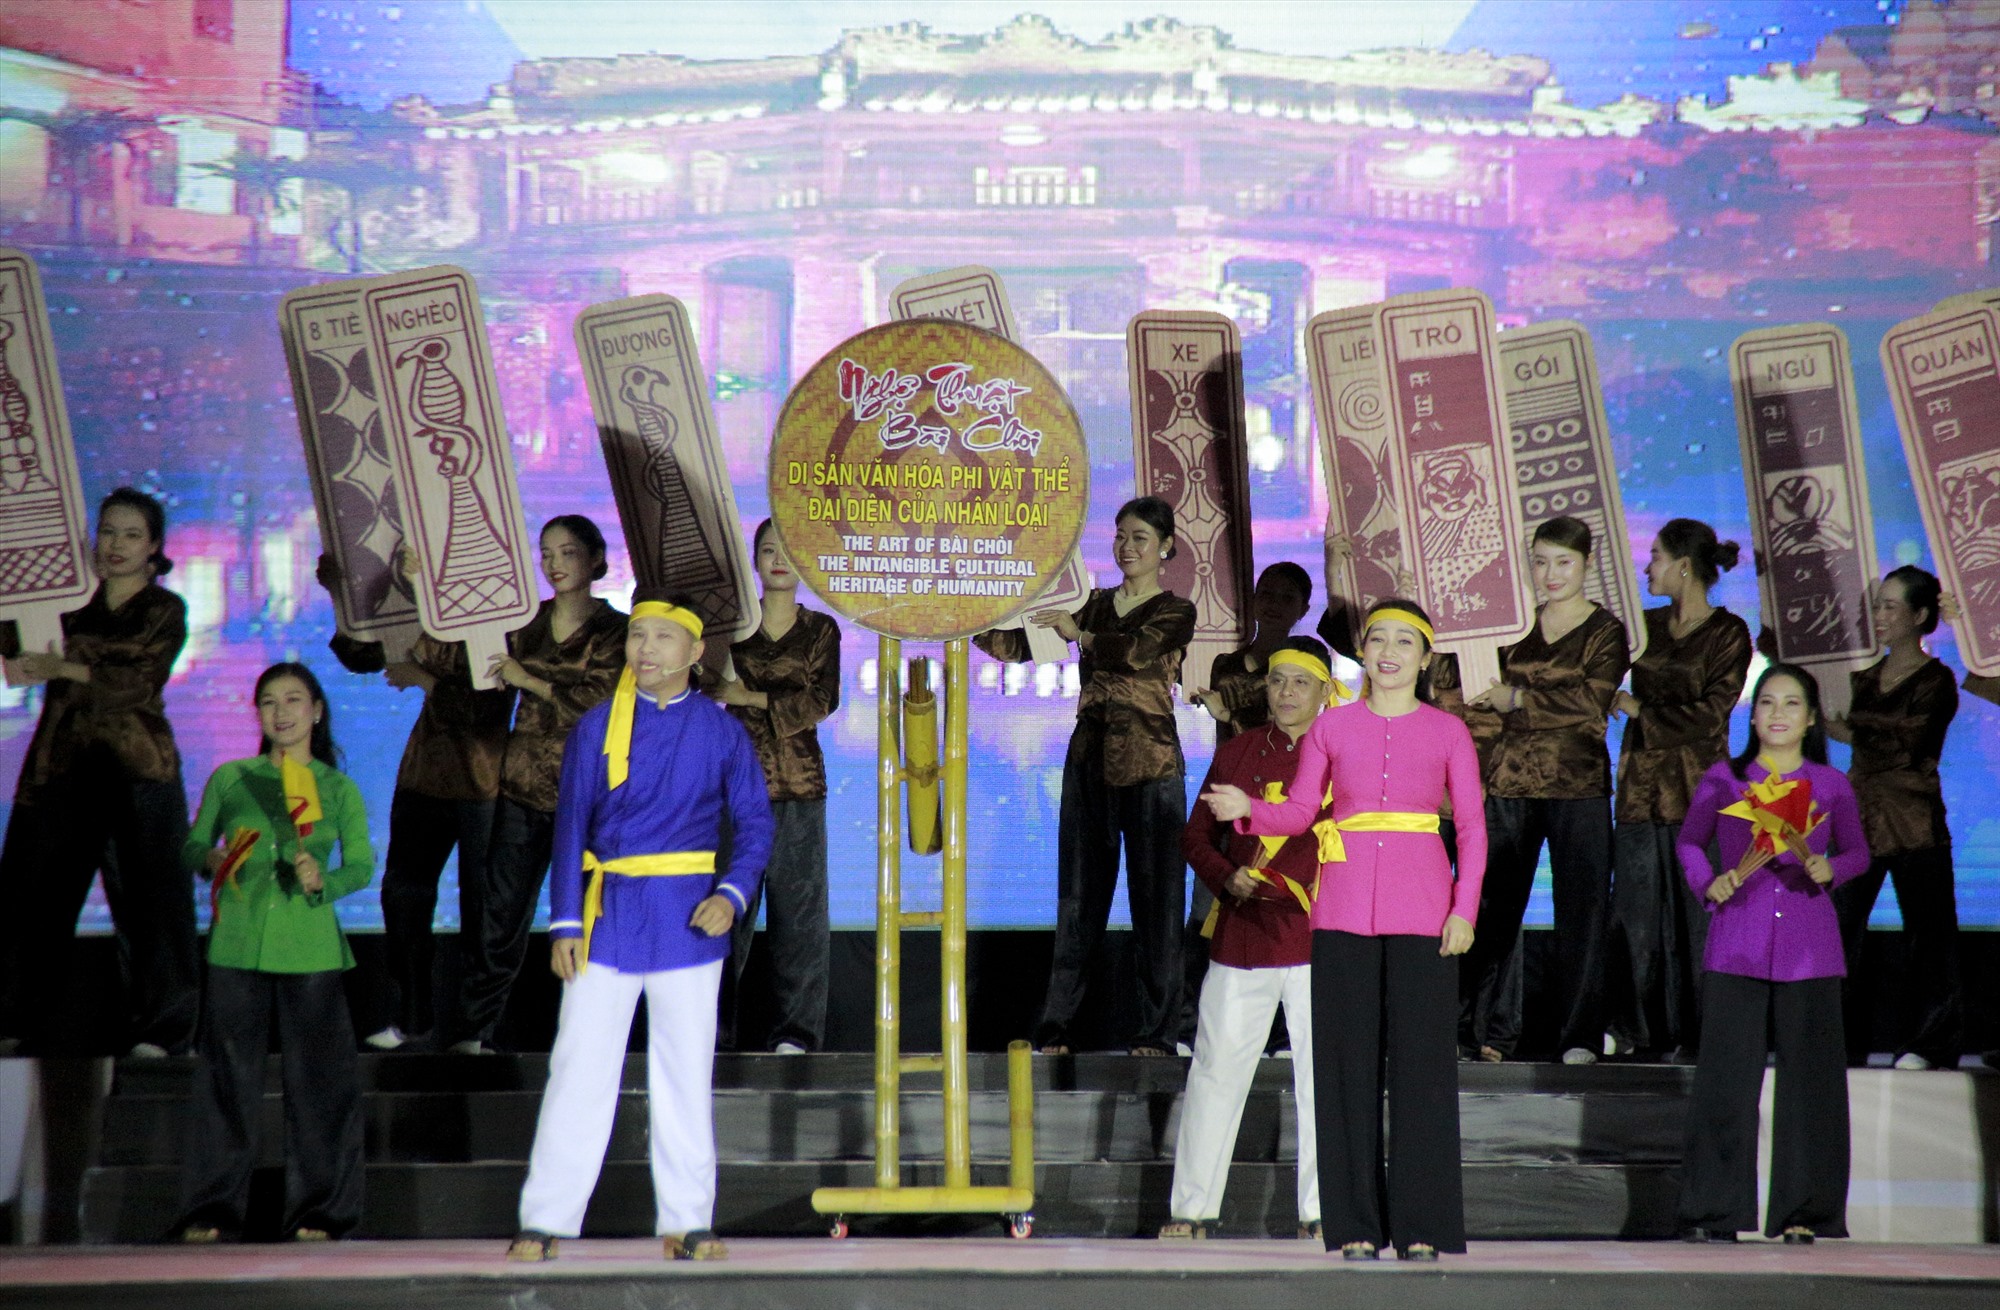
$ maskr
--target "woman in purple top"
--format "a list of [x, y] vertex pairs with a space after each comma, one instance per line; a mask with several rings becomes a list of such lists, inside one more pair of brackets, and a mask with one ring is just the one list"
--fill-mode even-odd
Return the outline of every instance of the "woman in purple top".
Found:
[[[1465, 1251], [1456, 1065], [1457, 960], [1472, 943], [1487, 848], [1478, 759], [1469, 731], [1459, 719], [1425, 702], [1433, 632], [1427, 616], [1413, 602], [1384, 599], [1369, 610], [1359, 648], [1366, 676], [1362, 699], [1323, 712], [1301, 740], [1298, 766], [1288, 803], [1255, 802], [1235, 786], [1215, 785], [1202, 798], [1216, 817], [1263, 836], [1318, 831], [1321, 865], [1312, 916], [1312, 1016], [1330, 1037], [1314, 1043], [1317, 1140], [1324, 1240], [1350, 1260], [1372, 1260], [1391, 1241], [1403, 1259], [1434, 1260], [1440, 1251]], [[1438, 811], [1448, 791], [1457, 817], [1457, 878], [1440, 838]], [[1383, 1123], [1385, 1053], [1388, 1109], [1396, 1130], [1384, 1168]]]
[[[1844, 774], [1829, 766], [1817, 685], [1809, 671], [1774, 662], [1756, 682], [1749, 742], [1741, 754], [1710, 767], [1694, 794], [1675, 851], [1690, 887], [1709, 908], [1702, 1006], [1704, 1027], [1687, 1125], [1680, 1216], [1685, 1240], [1734, 1242], [1738, 1230], [1755, 1229], [1758, 1103], [1768, 1055], [1777, 1053], [1773, 1154], [1764, 1234], [1807, 1245], [1817, 1236], [1844, 1237], [1849, 1165], [1849, 1130], [1841, 991], [1845, 971], [1839, 921], [1830, 891], [1867, 870], [1870, 859], [1854, 794]], [[1800, 781], [1809, 785], [1813, 818], [1803, 859], [1780, 842], [1776, 859], [1757, 855], [1752, 787], [1782, 806], [1775, 791]], [[1727, 873], [1711, 868], [1707, 848], [1713, 839]]]

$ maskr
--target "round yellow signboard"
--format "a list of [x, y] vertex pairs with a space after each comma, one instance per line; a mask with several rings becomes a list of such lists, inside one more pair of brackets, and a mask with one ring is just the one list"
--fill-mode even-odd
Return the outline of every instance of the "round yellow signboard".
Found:
[[954, 321], [914, 320], [881, 325], [850, 338], [821, 359], [789, 395], [770, 446], [770, 517], [802, 581], [843, 616], [879, 634], [910, 640], [949, 640], [1000, 626], [1023, 610], [1057, 577], [1079, 537], [1088, 505], [1088, 461], [1082, 428], [1068, 397], [1035, 357], [1005, 338]]

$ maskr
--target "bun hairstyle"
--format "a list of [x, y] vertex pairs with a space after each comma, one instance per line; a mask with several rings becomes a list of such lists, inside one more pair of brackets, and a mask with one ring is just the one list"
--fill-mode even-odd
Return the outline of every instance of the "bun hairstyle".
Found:
[[1658, 534], [1660, 544], [1672, 558], [1687, 562], [1704, 587], [1713, 586], [1721, 572], [1733, 569], [1739, 561], [1740, 548], [1735, 541], [1719, 541], [1713, 528], [1701, 521], [1677, 517], [1663, 525]]
[[164, 552], [167, 522], [164, 508], [156, 498], [130, 486], [120, 486], [104, 497], [99, 506], [98, 517], [100, 525], [105, 513], [111, 508], [121, 506], [138, 512], [144, 519], [154, 548], [149, 558], [155, 579], [169, 574], [175, 564]]
[[1813, 674], [1801, 666], [1778, 662], [1769, 663], [1757, 680], [1750, 699], [1753, 713], [1744, 750], [1730, 759], [1731, 770], [1737, 779], [1745, 781], [1747, 767], [1763, 750], [1755, 724], [1754, 707], [1766, 685], [1776, 677], [1792, 678], [1801, 686], [1812, 720], [1801, 741], [1804, 759], [1823, 765], [1828, 763], [1827, 739], [1819, 687]]
[[[282, 662], [269, 667], [258, 677], [253, 695], [253, 703], [260, 701], [264, 691], [270, 683], [288, 677], [301, 682], [307, 689], [318, 711], [309, 742], [309, 749], [313, 758], [330, 768], [341, 769], [341, 753], [332, 736], [331, 710], [320, 681], [308, 666], [297, 662]], [[268, 755], [274, 745], [268, 737], [260, 737], [259, 754]]]
[[1906, 606], [1913, 610], [1926, 611], [1925, 619], [1918, 627], [1919, 635], [1929, 635], [1935, 632], [1940, 620], [1941, 584], [1936, 576], [1914, 565], [1903, 565], [1889, 572], [1883, 580], [1901, 585]]
[[592, 519], [580, 514], [563, 514], [550, 519], [542, 527], [541, 536], [545, 537], [552, 529], [566, 530], [582, 544], [593, 561], [591, 580], [602, 580], [608, 572], [606, 539]]
[[1170, 560], [1178, 553], [1172, 508], [1162, 499], [1152, 496], [1141, 496], [1125, 502], [1114, 516], [1114, 524], [1128, 517], [1135, 517], [1149, 526], [1165, 541], [1170, 542], [1164, 556]]
[[[1413, 600], [1399, 597], [1383, 597], [1369, 607], [1357, 633], [1356, 644], [1357, 659], [1361, 655], [1369, 625], [1377, 614], [1385, 610], [1397, 609], [1406, 611], [1419, 617], [1427, 624], [1433, 624], [1431, 617], [1423, 607]], [[1419, 670], [1415, 691], [1418, 699], [1425, 704], [1433, 703], [1430, 666], [1426, 665]], [[1431, 642], [1420, 633], [1419, 638], [1426, 656], [1433, 654]], [[1368, 679], [1364, 669], [1363, 680], [1363, 695], [1367, 693]]]
[[1587, 558], [1591, 555], [1593, 538], [1590, 527], [1580, 519], [1568, 516], [1559, 516], [1545, 521], [1537, 527], [1532, 537], [1531, 545], [1546, 544], [1575, 552]]

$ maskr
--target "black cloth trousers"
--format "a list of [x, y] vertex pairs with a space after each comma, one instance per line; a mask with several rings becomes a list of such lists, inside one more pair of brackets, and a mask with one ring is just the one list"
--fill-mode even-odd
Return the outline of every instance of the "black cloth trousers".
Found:
[[1958, 925], [1951, 847], [1945, 846], [1876, 860], [1863, 875], [1835, 889], [1832, 894], [1841, 925], [1848, 974], [1844, 1000], [1847, 1054], [1850, 1065], [1865, 1066], [1869, 1053], [1871, 1007], [1863, 999], [1869, 981], [1859, 973], [1868, 920], [1886, 878], [1893, 881], [1907, 948], [1906, 972], [1917, 1008], [1917, 1020], [1894, 1054], [1915, 1053], [1937, 1068], [1956, 1068], [1963, 1051], [1963, 1009], [1958, 947]]
[[1703, 961], [1709, 918], [1701, 900], [1688, 885], [1675, 849], [1680, 823], [1620, 822], [1615, 828], [1612, 921], [1605, 978], [1608, 1008], [1607, 1028], [1623, 1047], [1642, 1052], [1694, 1054], [1699, 1048]]
[[722, 1025], [728, 1046], [735, 1046], [742, 995], [741, 981], [753, 941], [760, 904], [767, 907], [765, 937], [771, 973], [775, 1024], [755, 1049], [772, 1051], [781, 1043], [794, 1043], [810, 1053], [824, 1044], [830, 965], [826, 808], [825, 798], [773, 801], [774, 836], [771, 855], [761, 883], [746, 912], [739, 914], [733, 927]]
[[1842, 1046], [1841, 978], [1776, 982], [1710, 971], [1704, 977], [1704, 1030], [1687, 1117], [1679, 1217], [1682, 1226], [1729, 1232], [1755, 1230], [1759, 1102], [1768, 1054], [1776, 1052], [1772, 1156], [1764, 1235], [1773, 1237], [1800, 1225], [1823, 1237], [1845, 1237], [1850, 1148], [1846, 1071]]
[[455, 801], [426, 796], [400, 786], [393, 794], [381, 892], [387, 964], [387, 1013], [391, 1023], [410, 1036], [434, 1031], [432, 976], [435, 953], [433, 924], [444, 863], [457, 846], [460, 924], [477, 925], [486, 922], [487, 858], [497, 801]]
[[1612, 848], [1612, 824], [1609, 798], [1541, 799], [1488, 796], [1485, 807], [1489, 848], [1474, 945], [1464, 957], [1460, 975], [1460, 1014], [1487, 1016], [1484, 1029], [1468, 1022], [1460, 1040], [1513, 1054], [1521, 1028], [1519, 1002], [1509, 1003], [1507, 970], [1519, 944], [1520, 931], [1544, 841], [1550, 848], [1556, 951], [1555, 1000], [1560, 1016], [1559, 1052], [1576, 1047], [1599, 1053], [1604, 1032], [1603, 987], [1605, 944], [1609, 919]]
[[124, 1044], [152, 1043], [176, 1055], [192, 1049], [198, 1020], [200, 987], [194, 879], [181, 865], [181, 850], [190, 828], [182, 781], [150, 782], [123, 780], [107, 754], [42, 787], [31, 804], [17, 804], [9, 817], [4, 854], [0, 854], [15, 925], [13, 1021], [28, 1053], [68, 1053], [72, 1048], [68, 1000], [76, 927], [94, 878], [101, 872], [126, 977], [127, 1027]]
[[[1330, 930], [1313, 931], [1311, 980], [1316, 1134], [1324, 1242], [1329, 1251], [1360, 1240], [1382, 1247], [1427, 1243], [1446, 1253], [1465, 1251], [1456, 1052], [1452, 1035], [1457, 961], [1440, 955], [1438, 936], [1366, 936]], [[1385, 1087], [1389, 1126], [1386, 1148], [1383, 1115]]]
[[1104, 783], [1101, 746], [1094, 734], [1079, 731], [1072, 738], [1065, 763], [1058, 828], [1058, 902], [1051, 972], [1034, 1040], [1037, 1046], [1067, 1044], [1083, 1002], [1091, 966], [1103, 942], [1118, 876], [1120, 849], [1123, 845], [1138, 997], [1137, 1026], [1132, 1043], [1174, 1050], [1182, 981], [1181, 937], [1185, 912], [1187, 875], [1178, 840], [1186, 820], [1185, 782], [1180, 771], [1160, 779], [1117, 787]]
[[210, 965], [200, 1047], [201, 1067], [189, 1104], [181, 1227], [201, 1224], [239, 1235], [244, 1229], [252, 1174], [260, 1155], [259, 1132], [267, 1056], [274, 1019], [280, 1044], [283, 1103], [285, 1179], [283, 1235], [308, 1226], [340, 1237], [357, 1226], [362, 1216], [365, 1158], [358, 1057], [340, 970], [282, 975]]
[[503, 797], [495, 803], [491, 833], [486, 852], [484, 892], [479, 901], [479, 920], [462, 919], [460, 934], [462, 965], [459, 1013], [448, 1040], [454, 1042], [472, 1040], [490, 1044], [504, 1012], [507, 1000], [525, 958], [536, 912], [549, 869], [555, 816]]

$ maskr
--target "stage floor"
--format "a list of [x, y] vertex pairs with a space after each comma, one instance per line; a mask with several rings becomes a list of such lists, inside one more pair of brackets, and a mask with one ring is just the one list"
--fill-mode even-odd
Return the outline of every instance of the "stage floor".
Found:
[[1809, 1249], [1751, 1240], [1730, 1247], [1661, 1242], [1486, 1242], [1436, 1265], [1347, 1264], [1301, 1241], [1235, 1240], [1166, 1244], [1143, 1240], [871, 1239], [735, 1239], [725, 1264], [668, 1264], [650, 1239], [581, 1240], [564, 1244], [561, 1260], [545, 1266], [507, 1265], [502, 1243], [454, 1241], [349, 1242], [317, 1247], [243, 1245], [204, 1249], [116, 1247], [0, 1249], [0, 1307], [199, 1306], [343, 1307], [349, 1310], [467, 1310], [472, 1307], [636, 1307], [835, 1306], [1070, 1307], [1323, 1307], [1332, 1296], [1344, 1307], [1582, 1307], [1683, 1310], [1816, 1304], [1906, 1310], [2000, 1305], [2000, 1247], [1823, 1242]]

